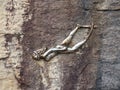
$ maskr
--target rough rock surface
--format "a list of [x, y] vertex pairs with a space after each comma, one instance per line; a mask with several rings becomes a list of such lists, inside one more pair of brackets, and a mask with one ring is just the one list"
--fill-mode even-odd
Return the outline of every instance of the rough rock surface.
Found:
[[27, 20], [27, 17], [26, 19], [22, 18], [24, 17], [25, 10], [29, 7], [27, 7], [29, 3], [28, 2], [27, 0], [9, 0], [0, 0], [0, 90], [21, 90], [20, 85], [17, 79], [21, 78], [20, 77], [20, 73], [22, 58], [22, 54], [23, 52], [22, 47], [20, 43], [21, 43], [23, 37], [22, 28], [23, 22]]
[[[24, 60], [22, 64], [23, 68], [21, 77], [24, 78], [24, 85], [22, 85], [22, 89], [25, 90], [88, 90], [92, 90], [95, 88], [96, 82], [98, 53], [99, 41], [98, 36], [96, 35], [98, 31], [99, 30], [95, 29], [93, 34], [88, 43], [88, 47], [83, 49], [82, 51], [82, 55], [80, 55], [81, 51], [71, 54], [65, 54], [59, 55], [54, 58], [50, 61], [49, 62], [41, 61], [40, 60], [39, 65], [32, 60], [30, 56], [33, 50], [35, 50], [45, 46], [49, 48], [61, 43], [61, 42], [69, 33], [76, 25], [77, 23], [82, 24], [91, 24], [93, 21], [96, 25], [98, 20], [98, 15], [91, 9], [92, 10], [87, 10], [84, 8], [90, 8], [85, 6], [87, 1], [89, 6], [89, 1], [77, 0], [33, 0], [35, 1], [31, 1], [31, 6], [30, 13], [33, 13], [33, 17], [32, 17], [31, 21], [25, 23], [23, 27], [25, 27], [23, 31], [25, 35], [23, 39], [23, 45], [24, 51], [23, 49], [24, 54], [23, 58]], [[83, 38], [85, 33], [84, 30], [79, 30], [72, 44], [73, 45], [78, 42]]]
[[[120, 49], [120, 34], [120, 0], [0, 0], [0, 90], [60, 90], [120, 90], [120, 55], [119, 57]], [[49, 47], [47, 48], [53, 47], [60, 43], [69, 33], [76, 25], [77, 23], [82, 24], [91, 24], [93, 21], [98, 27], [93, 33], [88, 42], [87, 41], [88, 46], [77, 52], [70, 54], [62, 54], [55, 57], [49, 62], [42, 61], [36, 62], [32, 60], [31, 55], [33, 51], [42, 47]], [[80, 41], [84, 37], [86, 30], [79, 30], [75, 37], [73, 42], [72, 42], [71, 46]]]
[[106, 5], [106, 6], [105, 10], [101, 11], [100, 12], [102, 17], [100, 21], [99, 22], [101, 25], [101, 40], [100, 55], [100, 59], [98, 65], [98, 73], [97, 77], [98, 75], [97, 84], [97, 90], [120, 90], [120, 1], [118, 0], [106, 0], [102, 3], [103, 4], [97, 5], [101, 7], [100, 10], [102, 10], [104, 6], [102, 5]]

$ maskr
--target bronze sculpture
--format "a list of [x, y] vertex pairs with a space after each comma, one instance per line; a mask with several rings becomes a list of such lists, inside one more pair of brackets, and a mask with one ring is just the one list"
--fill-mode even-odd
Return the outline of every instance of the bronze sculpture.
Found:
[[[48, 61], [52, 58], [58, 54], [67, 53], [71, 53], [76, 51], [77, 50], [87, 42], [92, 33], [94, 28], [96, 28], [96, 27], [92, 22], [92, 25], [79, 25], [78, 23], [75, 29], [71, 31], [67, 38], [64, 39], [60, 45], [58, 45], [55, 47], [49, 49], [45, 48], [47, 47], [39, 49], [33, 52], [33, 56], [32, 54], [33, 59], [38, 60], [43, 59], [47, 61]], [[76, 44], [72, 47], [69, 47], [70, 42], [71, 44], [72, 39], [77, 31], [77, 30], [81, 28], [89, 28], [90, 30], [89, 34], [87, 36], [87, 38], [86, 38], [82, 41]]]

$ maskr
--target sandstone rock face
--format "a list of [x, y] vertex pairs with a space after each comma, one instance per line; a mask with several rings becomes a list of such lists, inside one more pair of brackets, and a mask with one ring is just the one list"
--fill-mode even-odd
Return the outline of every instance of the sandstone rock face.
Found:
[[29, 7], [27, 7], [29, 3], [28, 2], [27, 0], [17, 1], [19, 0], [0, 0], [0, 90], [21, 90], [17, 79], [21, 78], [20, 77], [20, 73], [22, 58], [23, 52], [21, 44], [21, 42], [23, 38], [22, 26], [24, 21], [28, 19], [26, 18], [27, 19], [22, 18], [24, 17], [25, 10]]
[[[120, 48], [120, 12], [120, 0], [0, 0], [0, 90], [120, 90], [120, 58], [119, 54]], [[43, 61], [35, 62], [31, 57], [32, 52], [37, 49], [44, 47], [50, 48], [55, 46], [61, 43], [61, 42], [69, 33], [76, 25], [77, 23], [82, 24], [90, 24], [93, 22], [99, 27], [95, 30], [87, 43], [89, 47], [85, 47], [74, 53], [68, 54], [62, 54], [55, 57], [48, 62]], [[83, 29], [78, 31], [72, 42], [71, 46], [82, 40], [88, 29]]]
[[[91, 9], [93, 7], [86, 7], [86, 1], [89, 6], [89, 1], [75, 0], [36, 0], [31, 3], [32, 4], [31, 6], [30, 13], [33, 12], [33, 16], [31, 20], [31, 21], [25, 23], [23, 32], [24, 32], [23, 45], [24, 50], [23, 51], [24, 54], [23, 59], [24, 59], [22, 65], [24, 67], [22, 70], [22, 78], [24, 78], [24, 82], [28, 86], [22, 85], [22, 89], [25, 90], [89, 90], [93, 90], [95, 87], [96, 82], [98, 55], [99, 39], [97, 35], [96, 35], [98, 31], [99, 30], [95, 29], [93, 34], [89, 41], [88, 43], [87, 41], [88, 47], [83, 49], [82, 51], [82, 55], [80, 55], [81, 51], [76, 52], [71, 54], [65, 54], [59, 55], [52, 59], [51, 61], [47, 62], [43, 61], [43, 60], [39, 62], [39, 65], [32, 60], [30, 56], [31, 55], [31, 51], [38, 49], [45, 46], [49, 48], [61, 43], [61, 42], [69, 33], [76, 25], [77, 23], [82, 24], [91, 24], [93, 21], [96, 25], [98, 22], [98, 17], [97, 12]], [[82, 40], [87, 30], [82, 29], [84, 30], [79, 30], [72, 42], [71, 46], [78, 42]], [[87, 10], [84, 8], [89, 8], [92, 10]], [[29, 48], [29, 53], [28, 51]]]
[[[120, 58], [119, 53], [120, 55], [120, 12], [119, 14], [120, 10], [120, 1], [118, 0], [106, 0], [103, 2], [104, 3], [97, 5], [101, 7], [100, 9], [104, 11], [100, 11], [100, 12], [102, 16], [101, 20], [99, 22], [101, 25], [101, 40], [102, 44], [100, 48], [101, 52], [100, 50], [100, 58], [98, 66], [98, 73], [97, 86], [98, 90], [119, 90], [120, 88]], [[104, 10], [103, 8], [104, 6], [102, 5], [106, 5], [107, 4], [106, 8]]]

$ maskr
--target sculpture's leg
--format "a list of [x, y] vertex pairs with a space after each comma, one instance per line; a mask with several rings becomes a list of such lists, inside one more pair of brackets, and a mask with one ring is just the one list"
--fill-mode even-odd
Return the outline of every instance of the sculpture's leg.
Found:
[[[77, 27], [71, 31], [67, 38], [64, 39], [61, 44], [62, 45], [68, 46], [72, 40], [73, 37], [79, 28], [91, 28], [91, 25], [81, 25], [77, 24]], [[92, 22], [93, 29], [94, 28], [98, 27], [96, 26], [94, 26]]]
[[74, 35], [77, 31], [78, 30], [80, 25], [78, 24], [77, 23], [77, 27], [72, 31], [70, 33], [67, 38], [66, 38], [62, 41], [61, 45], [65, 45], [65, 46], [69, 45]]
[[73, 52], [79, 49], [86, 41], [87, 40], [84, 40], [80, 42], [75, 45], [71, 48], [67, 48], [66, 54], [67, 53]]
[[72, 48], [67, 48], [67, 51], [65, 52], [69, 52], [67, 53], [72, 52], [73, 52], [80, 48], [82, 46], [87, 42], [93, 31], [94, 26], [93, 23], [92, 23], [89, 34], [88, 34], [87, 38], [73, 46]]

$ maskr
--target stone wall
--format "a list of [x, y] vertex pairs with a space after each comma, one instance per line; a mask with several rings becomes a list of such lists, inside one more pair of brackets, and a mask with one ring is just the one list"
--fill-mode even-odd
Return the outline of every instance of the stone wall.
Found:
[[118, 0], [105, 0], [105, 1], [98, 5], [98, 9], [101, 14], [102, 17], [100, 21], [99, 22], [101, 25], [100, 31], [101, 33], [100, 37], [101, 39], [100, 56], [99, 62], [98, 65], [98, 73], [97, 77], [98, 77], [96, 84], [97, 82], [97, 89], [100, 90], [119, 90], [120, 88], [120, 58], [119, 53], [120, 55], [120, 12], [120, 1]]
[[[118, 0], [0, 0], [0, 90], [120, 90], [120, 79], [119, 75], [120, 67], [119, 63], [120, 59], [119, 53], [120, 49], [120, 35], [119, 37], [120, 31], [120, 1]], [[94, 30], [92, 35], [87, 43], [87, 47], [85, 47], [74, 53], [68, 54], [62, 54], [55, 57], [48, 62], [43, 61], [35, 62], [31, 57], [32, 52], [37, 49], [44, 47], [50, 48], [55, 46], [61, 43], [61, 42], [69, 33], [75, 27], [77, 23], [82, 24], [90, 24], [93, 22], [99, 27]], [[78, 42], [82, 40], [87, 30], [88, 29], [83, 29], [78, 31], [70, 46], [71, 46]]]
[[23, 57], [22, 59], [23, 51], [21, 44], [24, 34], [22, 31], [22, 27], [23, 23], [24, 22], [28, 20], [28, 16], [27, 15], [27, 19], [25, 15], [25, 9], [26, 11], [29, 7], [29, 4], [27, 0], [0, 0], [0, 90], [21, 90], [20, 87], [19, 81], [20, 77], [21, 61], [22, 63]]
[[[92, 36], [88, 42], [87, 41], [88, 47], [82, 50], [75, 53], [69, 54], [65, 54], [59, 55], [54, 58], [48, 62], [41, 60], [38, 65], [35, 61], [32, 60], [30, 55], [32, 54], [31, 51], [33, 51], [42, 47], [48, 47], [48, 48], [56, 46], [56, 45], [61, 43], [62, 40], [70, 33], [73, 28], [75, 28], [77, 23], [82, 24], [86, 24], [90, 25], [93, 21], [97, 26], [97, 24], [99, 20], [99, 15], [97, 15], [96, 11], [95, 11], [91, 9], [95, 7], [91, 7], [91, 1], [77, 0], [48, 0], [50, 1], [44, 0], [34, 0], [32, 3], [30, 10], [30, 13], [33, 12], [33, 16], [31, 20], [31, 21], [25, 23], [23, 32], [24, 32], [23, 45], [24, 50], [23, 51], [24, 55], [23, 58], [23, 62], [22, 67], [23, 65], [24, 69], [22, 69], [22, 78], [24, 78], [24, 82], [28, 85], [27, 86], [23, 85], [22, 88], [24, 90], [90, 90], [94, 89], [96, 84], [97, 67], [98, 57], [99, 39], [97, 34], [99, 30], [99, 28], [94, 30], [94, 32]], [[82, 40], [85, 34], [86, 30], [82, 29], [83, 30], [79, 30], [72, 42], [71, 46]], [[29, 48], [30, 52], [27, 52]]]

